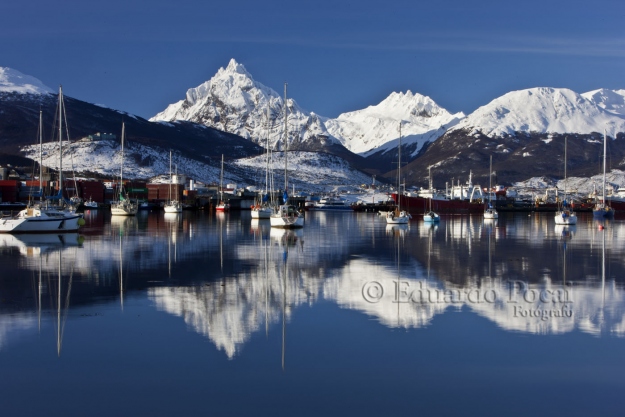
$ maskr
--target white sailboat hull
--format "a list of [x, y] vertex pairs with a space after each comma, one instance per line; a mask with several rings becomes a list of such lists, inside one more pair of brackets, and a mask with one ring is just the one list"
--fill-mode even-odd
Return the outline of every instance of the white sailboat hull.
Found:
[[270, 208], [252, 208], [251, 213], [251, 218], [254, 219], [268, 219], [271, 217], [272, 211]]
[[164, 209], [165, 213], [181, 213], [182, 211], [182, 205], [180, 202], [176, 201], [172, 201], [164, 206]]
[[575, 225], [577, 222], [577, 217], [574, 212], [566, 211], [558, 211], [555, 216], [555, 223], [558, 225]]
[[138, 210], [138, 206], [137, 205], [126, 200], [118, 202], [111, 204], [111, 214], [114, 216], [135, 216]]
[[484, 219], [498, 219], [498, 212], [494, 209], [486, 209], [484, 213]]
[[386, 220], [387, 224], [407, 224], [411, 218], [410, 214], [404, 211], [400, 211], [399, 213], [393, 211], [389, 212], [388, 212], [386, 216]]
[[278, 207], [278, 211], [270, 216], [270, 221], [271, 227], [286, 228], [300, 228], [304, 226], [304, 217], [294, 206], [286, 205], [282, 205]]
[[0, 220], [0, 233], [42, 233], [59, 232], [62, 220], [63, 219], [35, 218], [8, 218]]

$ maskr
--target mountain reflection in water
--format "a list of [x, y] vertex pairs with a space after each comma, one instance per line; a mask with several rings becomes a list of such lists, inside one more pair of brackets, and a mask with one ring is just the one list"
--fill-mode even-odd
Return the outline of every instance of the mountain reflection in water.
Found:
[[[1, 259], [6, 268], [27, 277], [41, 268], [45, 274], [57, 273], [59, 263], [70, 265], [75, 285], [72, 305], [85, 306], [115, 296], [123, 306], [124, 294], [136, 297], [145, 293], [158, 309], [182, 318], [189, 329], [205, 336], [230, 359], [236, 356], [253, 334], [290, 318], [303, 305], [313, 306], [321, 300], [335, 303], [342, 308], [361, 312], [392, 328], [419, 328], [431, 325], [435, 317], [449, 312], [470, 311], [489, 320], [503, 330], [543, 335], [579, 331], [597, 336], [608, 335], [622, 337], [625, 330], [625, 295], [623, 291], [621, 252], [625, 243], [617, 237], [625, 232], [624, 224], [615, 220], [600, 231], [590, 218], [573, 228], [557, 228], [546, 216], [509, 216], [489, 224], [478, 217], [449, 216], [436, 226], [415, 222], [403, 227], [386, 226], [372, 215], [318, 213], [309, 216], [307, 228], [295, 231], [271, 229], [268, 223], [234, 216], [204, 216], [193, 213], [163, 217], [156, 213], [104, 222], [102, 226], [87, 227], [85, 235], [0, 236]], [[20, 300], [1, 314], [0, 345], [18, 329], [33, 329], [36, 313]], [[18, 294], [26, 287], [21, 283], [2, 280], [5, 292]], [[373, 302], [363, 293], [373, 281], [383, 293]]]

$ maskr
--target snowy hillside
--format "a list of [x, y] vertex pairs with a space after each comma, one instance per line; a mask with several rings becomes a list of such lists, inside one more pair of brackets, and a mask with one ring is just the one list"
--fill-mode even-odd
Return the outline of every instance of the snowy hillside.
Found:
[[[289, 183], [298, 189], [313, 190], [331, 190], [338, 186], [367, 184], [371, 183], [371, 177], [359, 171], [352, 169], [346, 161], [336, 156], [321, 153], [309, 152], [288, 152], [288, 161]], [[260, 187], [264, 188], [266, 156], [262, 155], [257, 157], [238, 159], [236, 165], [255, 171]], [[275, 188], [279, 189], [284, 187], [284, 168], [285, 164], [283, 152], [273, 153], [270, 169], [273, 174]]]
[[[311, 152], [289, 152], [289, 182], [298, 189], [317, 191], [338, 186], [352, 185], [357, 186], [371, 181], [370, 177], [351, 168], [346, 161], [336, 156]], [[121, 150], [119, 142], [111, 140], [103, 140], [95, 142], [76, 142], [68, 146], [64, 143], [63, 156], [64, 171], [86, 172], [115, 177], [119, 175], [121, 162]], [[139, 178], [144, 179], [167, 175], [169, 171], [169, 152], [131, 142], [125, 144], [124, 178], [132, 179]], [[226, 163], [224, 170], [224, 183], [235, 183], [240, 186], [253, 185], [264, 187], [266, 156], [262, 155], [256, 157], [239, 159]], [[205, 164], [174, 153], [173, 162], [177, 168], [177, 172], [205, 183], [218, 183], [220, 178], [220, 161], [215, 161]], [[59, 165], [58, 143], [44, 143], [43, 148], [43, 165], [57, 171]], [[270, 167], [275, 179], [275, 188], [282, 188], [284, 183], [284, 159], [281, 152], [273, 154], [273, 161]], [[32, 145], [23, 149], [27, 158], [39, 160], [39, 145]]]
[[[149, 120], [154, 121], [165, 121], [184, 120], [204, 124], [228, 132], [236, 134], [264, 146], [268, 138], [272, 149], [282, 149], [284, 137], [284, 99], [273, 90], [255, 81], [243, 66], [232, 59], [226, 68], [220, 68], [216, 75], [206, 82], [197, 87], [188, 90], [184, 99], [167, 107], [164, 111]], [[316, 114], [303, 110], [293, 99], [287, 99], [288, 115], [289, 146], [309, 142], [332, 141], [324, 125]]]
[[625, 90], [616, 90], [600, 89], [581, 94], [585, 98], [605, 110], [609, 112], [623, 116], [625, 116]]
[[451, 114], [446, 110], [439, 106], [429, 97], [408, 91], [404, 93], [393, 93], [380, 103], [362, 110], [342, 114], [336, 119], [330, 119], [324, 120], [329, 133], [341, 141], [345, 147], [353, 152], [366, 156], [381, 150], [385, 151], [396, 148], [399, 136], [398, 126], [402, 122], [402, 144], [408, 145], [417, 143], [415, 154], [419, 151], [425, 142], [434, 140], [441, 136], [448, 128], [454, 125], [464, 117], [464, 113]]
[[603, 132], [604, 128], [611, 132], [625, 132], [625, 117], [610, 112], [579, 94], [567, 89], [545, 88], [532, 88], [508, 93], [479, 108], [472, 113], [450, 130], [464, 129], [480, 132], [488, 137], [511, 135], [515, 132], [542, 133], [573, 133], [588, 134], [594, 132]]
[[44, 94], [51, 93], [54, 91], [46, 86], [38, 79], [29, 75], [25, 75], [18, 71], [17, 70], [5, 67], [0, 67], [0, 92], [16, 92], [24, 94], [30, 93], [33, 94]]

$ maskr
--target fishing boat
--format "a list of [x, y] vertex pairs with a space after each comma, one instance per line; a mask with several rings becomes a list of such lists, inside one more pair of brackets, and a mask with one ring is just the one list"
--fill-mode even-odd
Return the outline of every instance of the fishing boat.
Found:
[[287, 85], [285, 82], [284, 91], [285, 95], [284, 102], [284, 152], [285, 166], [283, 204], [278, 206], [275, 211], [270, 217], [270, 222], [272, 227], [285, 228], [300, 228], [304, 226], [304, 214], [297, 209], [294, 205], [289, 204], [288, 187], [288, 135], [287, 120], [288, 116], [287, 95]]
[[168, 200], [164, 206], [164, 213], [182, 213], [182, 203], [177, 199], [172, 199], [172, 185], [173, 181], [172, 166], [172, 153], [170, 149], [170, 165], [169, 169], [170, 173], [169, 190]]
[[[402, 205], [406, 210], [413, 211], [420, 211], [427, 210], [431, 199], [432, 209], [439, 214], [478, 214], [484, 211], [483, 196], [480, 186], [472, 183], [472, 174], [470, 173], [469, 180], [464, 184], [453, 185], [446, 191], [445, 195], [436, 194], [430, 197], [427, 193], [420, 193], [416, 195], [402, 195]], [[398, 193], [392, 193], [391, 196], [396, 203], [398, 199]]]
[[432, 200], [434, 193], [432, 176], [431, 171], [431, 167], [432, 166], [428, 167], [429, 175], [429, 210], [423, 214], [423, 218], [424, 222], [429, 222], [431, 223], [440, 221], [440, 216], [436, 212], [432, 210]]
[[564, 198], [561, 204], [560, 203], [558, 209], [556, 212], [555, 217], [555, 221], [556, 225], [575, 225], [577, 222], [577, 217], [573, 210], [569, 208], [569, 205], [567, 199], [567, 137], [565, 137], [564, 169]]
[[406, 211], [401, 209], [402, 192], [401, 191], [401, 141], [402, 137], [401, 132], [401, 122], [399, 128], [398, 156], [398, 160], [397, 187], [397, 205], [396, 209], [386, 214], [386, 220], [387, 224], [407, 224], [411, 218], [411, 215]]
[[224, 200], [223, 193], [223, 184], [224, 162], [224, 155], [222, 154], [221, 166], [220, 183], [219, 190], [220, 196], [220, 200], [216, 207], [216, 211], [221, 212], [229, 211], [230, 209], [230, 204]]
[[607, 140], [607, 135], [604, 130], [603, 153], [603, 176], [602, 193], [602, 197], [601, 201], [597, 202], [593, 208], [593, 216], [599, 218], [614, 218], [614, 209], [606, 204], [606, 162]]
[[120, 180], [119, 189], [117, 200], [111, 203], [111, 214], [114, 216], [135, 216], [138, 210], [138, 204], [130, 200], [124, 190], [123, 181], [124, 153], [125, 125], [126, 124], [122, 123], [121, 148]]
[[493, 207], [491, 203], [492, 187], [492, 154], [490, 157], [489, 177], [488, 200], [487, 205], [484, 211], [484, 219], [492, 220], [493, 219], [498, 219], [498, 214], [497, 210]]

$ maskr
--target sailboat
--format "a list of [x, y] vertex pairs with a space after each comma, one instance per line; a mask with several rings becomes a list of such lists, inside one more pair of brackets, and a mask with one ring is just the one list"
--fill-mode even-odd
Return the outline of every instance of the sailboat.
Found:
[[270, 154], [269, 141], [269, 125], [270, 121], [269, 112], [269, 106], [266, 113], [267, 117], [267, 129], [266, 152], [266, 166], [265, 185], [264, 196], [261, 192], [259, 196], [259, 200], [251, 209], [251, 219], [269, 219], [273, 211], [270, 205], [267, 201], [269, 197], [269, 158]]
[[182, 203], [177, 199], [172, 200], [172, 185], [173, 181], [172, 170], [172, 153], [170, 149], [170, 169], [169, 194], [169, 198], [167, 202], [164, 206], [165, 213], [178, 213], [182, 212]]
[[222, 154], [221, 168], [220, 181], [219, 191], [220, 193], [220, 200], [217, 206], [216, 205], [216, 210], [219, 211], [223, 212], [225, 211], [229, 211], [230, 207], [230, 205], [228, 202], [224, 201], [223, 194], [223, 184], [224, 162], [224, 155]]
[[117, 200], [111, 203], [111, 214], [114, 216], [135, 216], [138, 210], [138, 206], [136, 202], [132, 202], [124, 192], [123, 179], [124, 153], [125, 125], [125, 123], [122, 123], [121, 148], [120, 180], [118, 196]]
[[429, 209], [425, 214], [424, 212], [423, 218], [424, 222], [440, 222], [440, 217], [437, 213], [432, 210], [432, 197], [434, 193], [433, 187], [433, 183], [431, 171], [431, 167], [432, 166], [428, 167], [429, 173], [429, 186], [430, 190], [429, 203]]
[[397, 192], [397, 208], [393, 211], [387, 212], [386, 218], [387, 224], [407, 224], [411, 218], [411, 216], [408, 212], [401, 210], [401, 198], [402, 194], [401, 189], [401, 141], [402, 137], [401, 132], [401, 123], [400, 121], [399, 130], [398, 157]]
[[564, 200], [558, 209], [555, 216], [555, 223], [558, 225], [575, 225], [577, 222], [577, 216], [572, 210], [568, 208], [567, 195], [567, 137], [565, 137], [565, 154], [564, 158], [565, 178]]
[[487, 206], [484, 212], [484, 219], [498, 219], [498, 214], [497, 210], [493, 207], [491, 203], [492, 187], [492, 155], [490, 155], [489, 179], [488, 200]]
[[606, 205], [606, 162], [607, 140], [607, 135], [604, 129], [603, 166], [603, 183], [602, 200], [595, 205], [593, 209], [593, 216], [600, 218], [614, 218], [614, 211], [611, 206]]
[[[73, 232], [77, 231], [84, 222], [82, 214], [78, 214], [72, 209], [68, 209], [58, 206], [51, 206], [48, 201], [43, 202], [43, 188], [41, 171], [42, 169], [42, 117], [40, 112], [39, 130], [40, 150], [40, 188], [39, 195], [41, 199], [39, 203], [29, 205], [26, 209], [22, 210], [14, 217], [0, 219], [0, 233], [41, 233], [52, 232], [56, 233]], [[64, 111], [64, 103], [62, 89], [62, 85], [59, 88], [59, 101], [58, 105], [59, 111], [59, 193], [55, 196], [50, 198], [63, 201], [62, 148]]]
[[287, 95], [287, 85], [285, 82], [284, 90], [285, 94], [284, 103], [284, 148], [285, 170], [285, 178], [283, 200], [283, 204], [278, 206], [276, 212], [270, 216], [271, 227], [290, 228], [300, 228], [304, 226], [304, 215], [295, 206], [288, 203], [288, 135], [287, 120], [288, 116]]

